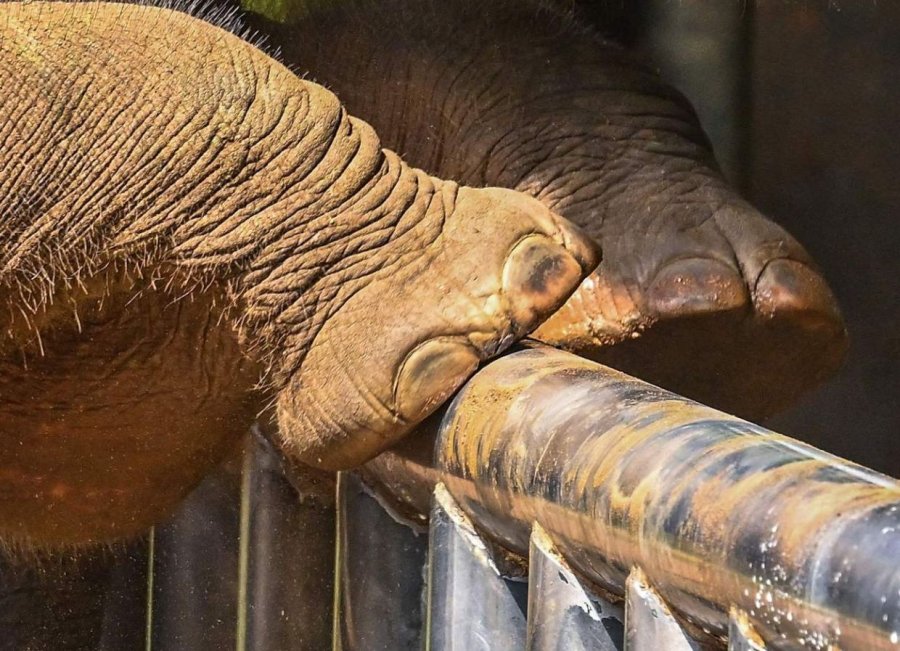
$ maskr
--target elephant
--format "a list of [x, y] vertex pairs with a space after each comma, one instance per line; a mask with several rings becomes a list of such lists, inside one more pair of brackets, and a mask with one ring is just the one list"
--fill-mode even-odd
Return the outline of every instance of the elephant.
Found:
[[[530, 2], [391, 1], [326, 7], [289, 26], [249, 19], [282, 48], [279, 56], [241, 36], [230, 15], [113, 3], [0, 2], [0, 374], [0, 540], [9, 550], [77, 548], [138, 535], [165, 515], [229, 451], [255, 418], [274, 420], [285, 455], [327, 471], [357, 466], [395, 443], [440, 406], [484, 362], [525, 336], [606, 361], [745, 415], [769, 413], [822, 380], [839, 364], [846, 340], [840, 313], [824, 279], [801, 246], [727, 187], [688, 101], [623, 51], [554, 8]], [[312, 75], [333, 90], [299, 77], [288, 66]]]
[[697, 400], [749, 419], [761, 419], [780, 411], [836, 370], [846, 351], [846, 335], [835, 299], [809, 255], [795, 239], [748, 204], [724, 179], [690, 102], [633, 55], [550, 4], [505, 1], [482, 3], [469, 0], [347, 0], [325, 9], [309, 10], [285, 25], [263, 21], [252, 23], [268, 36], [286, 61], [328, 84], [354, 113], [372, 123], [386, 144], [423, 169], [471, 184], [511, 187], [537, 198], [592, 236], [604, 253], [599, 267], [560, 311], [532, 334], [536, 339], [600, 361]]

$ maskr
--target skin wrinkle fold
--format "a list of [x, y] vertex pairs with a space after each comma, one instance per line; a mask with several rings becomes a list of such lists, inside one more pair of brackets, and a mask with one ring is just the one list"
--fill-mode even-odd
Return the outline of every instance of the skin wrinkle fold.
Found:
[[[562, 311], [534, 333], [537, 338], [611, 364], [679, 392], [751, 418], [761, 418], [789, 402], [830, 373], [842, 358], [846, 340], [837, 306], [814, 268], [785, 270], [775, 265], [764, 283], [766, 296], [782, 301], [765, 320], [753, 288], [775, 240], [799, 259], [809, 260], [799, 245], [739, 198], [723, 180], [707, 140], [688, 101], [644, 65], [562, 12], [530, 2], [498, 1], [485, 6], [468, 0], [384, 0], [379, 4], [353, 1], [318, 11], [288, 28], [264, 24], [288, 60], [300, 62], [332, 85], [353, 112], [370, 119], [386, 140], [430, 171], [480, 185], [501, 185], [524, 191], [579, 224], [603, 246], [605, 258], [598, 271]], [[312, 44], [318, 37], [335, 43], [336, 52]], [[403, 96], [403, 112], [394, 109]]]
[[[368, 263], [374, 266], [362, 272], [349, 273], [355, 271], [350, 267], [340, 269], [349, 276], [348, 281], [330, 285], [326, 284], [322, 289], [328, 289], [332, 287], [342, 294], [341, 300], [330, 302], [335, 307], [327, 312], [327, 316], [323, 323], [329, 318], [336, 316], [338, 310], [344, 309], [351, 297], [355, 294], [354, 287], [362, 288], [367, 280], [378, 274], [382, 274], [405, 262], [402, 258], [382, 260], [377, 260], [370, 262], [365, 258], [360, 257], [360, 265]], [[425, 238], [426, 242], [430, 241], [436, 247], [441, 246], [440, 231], [439, 229], [433, 240], [430, 236]], [[336, 261], [349, 261], [342, 251], [337, 257]], [[431, 260], [427, 258], [420, 258], [420, 266], [427, 266]], [[417, 257], [412, 253], [407, 253], [406, 258]], [[409, 246], [409, 250], [414, 252], [415, 247]], [[322, 278], [327, 284], [328, 278]]]
[[[180, 126], [170, 138], [164, 140], [175, 142], [181, 140], [183, 130], [193, 128], [195, 135], [203, 126], [186, 115]], [[154, 148], [144, 164], [137, 167], [135, 174], [142, 175], [158, 161], [164, 143], [160, 141], [159, 148]], [[158, 125], [170, 121], [165, 119], [166, 112], [156, 114], [154, 119], [149, 120], [147, 126], [148, 130], [153, 129]], [[151, 203], [160, 195], [156, 195], [138, 195], [134, 200], [134, 206]], [[136, 140], [128, 152], [126, 160], [130, 160], [132, 155], [141, 155], [137, 144], [144, 139], [142, 138]], [[170, 157], [170, 161], [181, 159], [184, 154], [190, 152], [185, 148], [177, 150], [176, 155]], [[159, 177], [150, 175], [147, 187], [154, 188]], [[189, 174], [198, 163], [200, 159], [199, 157], [194, 159], [185, 172]], [[128, 133], [129, 129], [112, 129], [113, 133]], [[176, 106], [167, 106], [165, 110], [178, 113]], [[163, 98], [167, 95], [165, 87], [157, 91]], [[163, 174], [168, 166], [161, 166], [156, 174]], [[122, 189], [128, 181], [124, 180], [119, 189]], [[98, 123], [98, 129], [103, 123], [102, 118]], [[211, 133], [207, 138], [212, 141]], [[111, 155], [115, 150], [110, 149]], [[206, 149], [199, 149], [200, 153]], [[200, 119], [201, 123], [206, 121]], [[115, 110], [114, 106], [111, 110]]]
[[[468, 377], [476, 363], [521, 337], [560, 304], [598, 259], [586, 239], [534, 200], [508, 190], [460, 188], [409, 166], [381, 145], [370, 125], [351, 117], [328, 91], [298, 78], [239, 39], [184, 15], [153, 7], [0, 3], [0, 80], [22, 90], [0, 96], [0, 106], [44, 103], [53, 120], [25, 114], [0, 126], [1, 157], [20, 192], [0, 194], [0, 300], [12, 310], [0, 320], [0, 434], [19, 444], [0, 448], [0, 491], [18, 498], [0, 501], [0, 545], [18, 549], [84, 545], [141, 531], [176, 504], [268, 404], [278, 420], [286, 448], [304, 460], [330, 467], [356, 465], [400, 437]], [[536, 243], [516, 258], [512, 274], [505, 274], [517, 242], [530, 237]], [[469, 341], [468, 359], [443, 344], [450, 335]], [[434, 355], [407, 368], [403, 363], [422, 344]], [[34, 201], [44, 178], [52, 180], [42, 206]], [[141, 481], [129, 481], [124, 469], [138, 471]], [[24, 57], [36, 63], [28, 68], [16, 65]]]
[[[42, 122], [38, 123], [34, 130], [37, 131], [45, 124], [44, 120], [49, 120], [54, 113], [51, 111], [36, 111], [33, 106], [29, 106], [29, 114], [40, 114]], [[61, 140], [64, 141], [77, 134], [79, 129], [84, 124], [75, 122], [66, 132], [61, 135]], [[75, 105], [72, 111], [77, 111], [86, 94], [86, 88], [75, 96]], [[34, 152], [26, 150], [19, 158], [20, 168], [20, 174], [24, 169], [22, 162], [30, 159]], [[4, 178], [11, 178], [8, 186], [15, 187], [18, 181], [18, 177], [9, 177], [8, 174], [4, 174]], [[54, 178], [57, 168], [51, 166], [47, 171], [47, 179]], [[55, 162], [56, 165], [62, 164], [64, 160], [60, 157]]]
[[[388, 266], [376, 259], [374, 268], [367, 271], [361, 275], [352, 273], [349, 281], [338, 281], [336, 284], [339, 291], [344, 292], [343, 300], [337, 301], [335, 311], [328, 310], [325, 317], [302, 332], [302, 344], [298, 343], [297, 348], [303, 348], [314, 343], [318, 328], [326, 322], [328, 318], [334, 317], [337, 313], [347, 302], [354, 292], [346, 288], [353, 285], [359, 285], [369, 276], [382, 271]], [[279, 319], [289, 323], [294, 322], [301, 323], [302, 319], [291, 318], [296, 311], [304, 312], [308, 309], [304, 301], [308, 293], [302, 292], [292, 307], [285, 308]], [[329, 277], [334, 279], [335, 275], [320, 277], [319, 281], [327, 284], [319, 290], [329, 290]], [[334, 262], [342, 261], [348, 261], [343, 252], [329, 254], [335, 257]], [[303, 359], [298, 359], [291, 362], [293, 366], [299, 366]], [[346, 273], [353, 270], [338, 267], [336, 271]], [[392, 263], [388, 260], [388, 265], [397, 264], [398, 260]], [[315, 311], [319, 312], [320, 306], [316, 305]], [[436, 244], [439, 240], [439, 234], [434, 241]], [[407, 247], [411, 251], [415, 251], [414, 247]], [[408, 211], [408, 207], [404, 206], [404, 212]], [[363, 257], [362, 265], [367, 261]], [[320, 296], [320, 292], [316, 292], [316, 297]], [[334, 301], [329, 301], [330, 304], [335, 305]], [[430, 236], [426, 241], [431, 240]], [[439, 228], [436, 232], [440, 232]]]

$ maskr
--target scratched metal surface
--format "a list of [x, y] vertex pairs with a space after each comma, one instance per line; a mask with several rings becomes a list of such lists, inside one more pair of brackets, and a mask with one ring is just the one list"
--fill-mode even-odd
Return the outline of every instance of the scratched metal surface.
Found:
[[527, 645], [525, 651], [624, 651], [625, 618], [623, 606], [588, 592], [560, 554], [547, 533], [537, 524], [532, 532], [529, 553]]
[[427, 497], [435, 481], [442, 480], [476, 525], [509, 549], [525, 555], [533, 522], [545, 529], [574, 568], [608, 590], [621, 594], [631, 567], [640, 566], [654, 586], [688, 623], [725, 639], [730, 606], [746, 611], [763, 638], [783, 649], [898, 649], [900, 628], [900, 484], [894, 480], [746, 422], [692, 402], [577, 357], [547, 348], [518, 351], [487, 366], [463, 388], [441, 421], [434, 449], [421, 440], [372, 462], [366, 471], [412, 511], [427, 510]]

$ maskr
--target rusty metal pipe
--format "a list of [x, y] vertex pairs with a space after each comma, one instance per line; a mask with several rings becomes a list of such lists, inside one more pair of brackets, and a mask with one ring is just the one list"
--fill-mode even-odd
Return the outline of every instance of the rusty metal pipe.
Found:
[[772, 648], [899, 650], [900, 641], [900, 483], [796, 441], [680, 397], [578, 357], [548, 348], [519, 351], [488, 365], [463, 388], [440, 421], [432, 462], [412, 447], [380, 457], [365, 470], [389, 488], [395, 497], [418, 511], [426, 510], [430, 487], [440, 479], [481, 530], [511, 550], [526, 555], [532, 525], [539, 522], [574, 568], [605, 589], [622, 595], [628, 571], [638, 566], [668, 603], [689, 622], [723, 639], [727, 633], [729, 608], [743, 609]]

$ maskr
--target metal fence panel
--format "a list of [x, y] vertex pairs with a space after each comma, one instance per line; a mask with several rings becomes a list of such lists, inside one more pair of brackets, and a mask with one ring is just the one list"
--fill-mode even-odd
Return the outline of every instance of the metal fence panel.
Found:
[[442, 481], [480, 530], [518, 554], [527, 553], [529, 534], [535, 521], [543, 526], [572, 567], [608, 591], [621, 594], [631, 568], [639, 566], [668, 605], [696, 629], [726, 639], [731, 607], [745, 611], [762, 638], [781, 649], [838, 648], [893, 651], [900, 641], [900, 482], [575, 356], [551, 349], [537, 348], [516, 352], [485, 367], [460, 391], [439, 426], [433, 463], [399, 449], [370, 463], [367, 471], [412, 508], [418, 508], [436, 481]]
[[624, 647], [624, 611], [621, 604], [615, 604], [604, 598], [590, 594], [556, 549], [548, 535], [539, 525], [535, 525], [531, 538], [529, 557], [528, 630], [526, 651], [622, 651]]
[[426, 650], [431, 651], [519, 651], [525, 647], [526, 624], [525, 585], [504, 578], [498, 570], [490, 551], [447, 491], [440, 484], [435, 491], [430, 523], [427, 594]]

